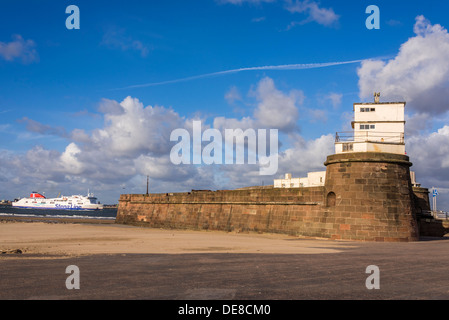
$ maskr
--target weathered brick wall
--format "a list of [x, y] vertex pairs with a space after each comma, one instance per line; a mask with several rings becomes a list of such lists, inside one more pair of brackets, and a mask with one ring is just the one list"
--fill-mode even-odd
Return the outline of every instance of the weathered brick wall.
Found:
[[121, 195], [116, 223], [120, 223], [165, 228], [240, 231], [266, 232], [321, 237], [326, 236], [324, 230], [334, 227], [328, 225], [322, 215], [323, 193], [324, 187], [313, 187], [311, 188], [268, 189], [234, 190], [206, 191], [194, 191], [187, 193], [141, 195]]
[[408, 156], [384, 153], [349, 153], [329, 156], [325, 164], [327, 168], [326, 179], [326, 198], [331, 193], [336, 194], [336, 205], [329, 208], [329, 215], [333, 217], [336, 223], [340, 223], [340, 231], [331, 238], [376, 241], [413, 241], [419, 238], [415, 212], [413, 191], [411, 184], [409, 167], [411, 166]]
[[429, 195], [429, 191], [427, 188], [417, 187], [413, 187], [414, 199], [414, 200], [416, 211], [418, 215], [422, 213], [424, 211], [429, 211], [431, 210], [430, 206]]
[[419, 227], [419, 231], [421, 236], [442, 237], [449, 233], [449, 221], [445, 220], [438, 220], [431, 218], [422, 218], [418, 220]]
[[418, 225], [419, 231], [420, 236], [442, 237], [449, 233], [449, 220], [441, 220], [435, 219], [427, 214], [425, 213], [431, 210], [430, 206], [429, 191], [427, 188], [413, 187], [414, 195], [415, 206], [417, 214]]
[[410, 181], [409, 158], [403, 155], [372, 153], [348, 153], [329, 156], [325, 164], [327, 168], [325, 187], [229, 190], [211, 191], [195, 191], [183, 193], [142, 195], [132, 194], [121, 195], [116, 222], [120, 223], [162, 228], [174, 228], [178, 229], [267, 232], [336, 239], [344, 239], [366, 241], [413, 241], [419, 239], [416, 215], [418, 205], [423, 209], [428, 203], [428, 190], [423, 188], [413, 189]]

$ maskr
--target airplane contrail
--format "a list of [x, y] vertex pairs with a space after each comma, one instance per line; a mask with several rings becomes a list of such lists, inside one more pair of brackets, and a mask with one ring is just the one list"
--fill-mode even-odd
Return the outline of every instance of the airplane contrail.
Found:
[[121, 88], [115, 90], [149, 87], [170, 84], [189, 81], [199, 79], [241, 72], [247, 71], [266, 70], [294, 70], [307, 69], [320, 68], [348, 64], [358, 63], [363, 61], [367, 59], [361, 59], [357, 60], [338, 62], [317, 63], [301, 64], [294, 64], [278, 65], [270, 66], [248, 67], [228, 70], [210, 73], [177, 79], [159, 82], [146, 83], [146, 84], [133, 85]]

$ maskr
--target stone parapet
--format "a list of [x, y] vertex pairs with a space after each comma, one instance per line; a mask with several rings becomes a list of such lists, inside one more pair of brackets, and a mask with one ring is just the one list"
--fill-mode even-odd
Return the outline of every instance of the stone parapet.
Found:
[[280, 233], [318, 237], [323, 237], [323, 230], [327, 227], [320, 217], [320, 212], [323, 202], [324, 187], [314, 187], [310, 188], [229, 190], [209, 191], [195, 191], [184, 193], [174, 193], [143, 195], [121, 195], [119, 202], [119, 207], [116, 222], [121, 223], [154, 227], [201, 230], [217, 230], [239, 232], [257, 232]]

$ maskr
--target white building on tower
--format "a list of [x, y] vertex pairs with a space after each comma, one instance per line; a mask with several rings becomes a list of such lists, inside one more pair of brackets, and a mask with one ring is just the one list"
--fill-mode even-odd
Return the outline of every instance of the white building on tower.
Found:
[[[380, 152], [400, 154], [406, 154], [404, 137], [405, 127], [405, 102], [379, 102], [380, 93], [374, 93], [374, 103], [353, 103], [354, 119], [351, 123], [354, 131], [348, 132], [337, 132], [335, 139], [335, 153], [360, 152]], [[274, 188], [296, 188], [301, 187], [324, 186], [326, 175], [326, 171], [308, 173], [307, 177], [301, 178], [292, 178], [291, 174], [286, 174], [284, 179], [274, 179]], [[411, 181], [413, 186], [419, 186], [415, 179], [415, 173], [411, 171]]]
[[353, 132], [340, 132], [336, 133], [335, 146], [335, 153], [352, 152], [383, 152], [401, 154], [405, 154], [405, 143], [404, 139], [405, 121], [404, 111], [406, 102], [379, 102], [380, 93], [375, 93], [375, 103], [353, 103], [354, 119], [352, 123]]

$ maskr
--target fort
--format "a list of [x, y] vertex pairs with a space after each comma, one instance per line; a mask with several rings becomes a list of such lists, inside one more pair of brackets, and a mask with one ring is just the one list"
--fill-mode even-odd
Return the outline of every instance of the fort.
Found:
[[300, 185], [286, 184], [261, 187], [251, 187], [233, 190], [194, 190], [182, 193], [146, 194], [121, 194], [119, 201], [116, 223], [165, 228], [240, 232], [279, 233], [305, 237], [365, 241], [417, 241], [422, 236], [442, 236], [449, 231], [449, 226], [424, 214], [430, 210], [429, 191], [415, 182], [410, 170], [412, 164], [405, 152], [404, 129], [404, 112], [405, 102], [393, 103], [380, 103], [377, 97], [374, 103], [353, 104], [355, 116], [352, 125], [354, 130], [350, 135], [336, 134], [335, 154], [329, 155], [324, 163], [326, 169], [316, 185]]

